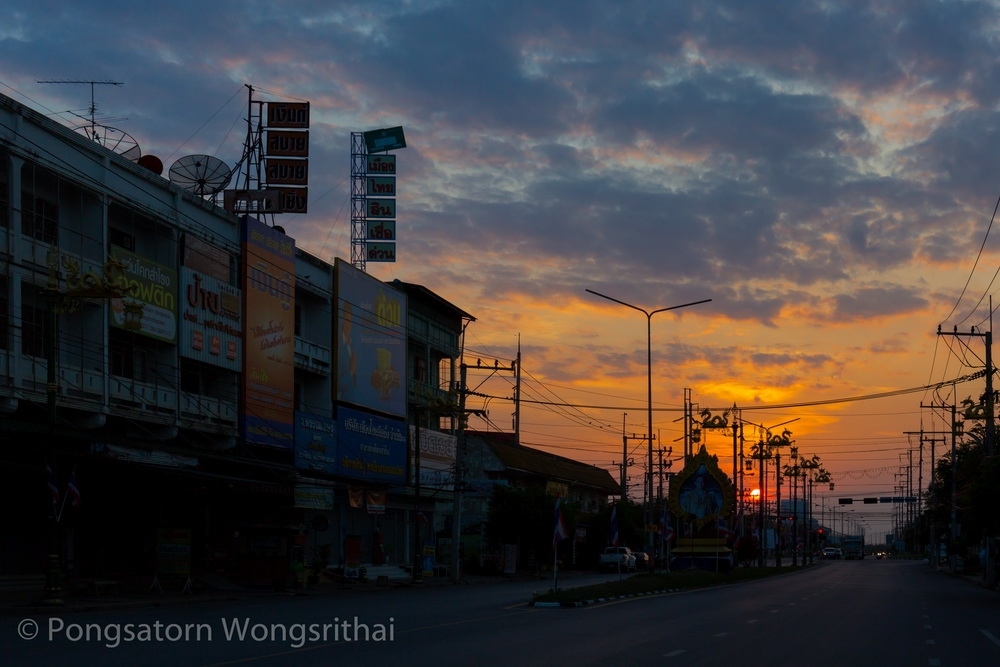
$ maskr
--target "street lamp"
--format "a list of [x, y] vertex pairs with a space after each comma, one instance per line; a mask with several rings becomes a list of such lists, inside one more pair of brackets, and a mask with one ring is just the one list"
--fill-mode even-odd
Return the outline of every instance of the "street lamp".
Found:
[[[48, 450], [54, 455], [57, 423], [58, 377], [58, 315], [75, 313], [89, 300], [122, 300], [125, 313], [124, 327], [129, 331], [140, 330], [144, 304], [133, 296], [134, 287], [130, 283], [122, 263], [114, 257], [109, 257], [99, 273], [95, 270], [82, 271], [79, 260], [62, 254], [57, 246], [52, 244], [46, 254], [48, 277], [44, 291], [48, 304], [44, 331], [47, 380], [46, 387], [49, 434]], [[48, 552], [46, 571], [44, 605], [63, 605], [60, 582], [59, 535], [58, 529], [59, 515], [53, 502], [49, 513]], [[61, 270], [66, 270], [65, 289], [61, 284]], [[51, 459], [46, 465], [53, 465]]]
[[[651, 319], [654, 314], [709, 302], [712, 300], [707, 299], [649, 311], [634, 305], [586, 288], [587, 292], [643, 313], [647, 319], [647, 415], [648, 429], [647, 434], [648, 456], [647, 480], [644, 495], [652, 502], [654, 486], [653, 481], [653, 433], [652, 410], [652, 376], [651, 353]], [[649, 504], [645, 510], [645, 526], [650, 526]], [[651, 542], [650, 538], [647, 542]]]

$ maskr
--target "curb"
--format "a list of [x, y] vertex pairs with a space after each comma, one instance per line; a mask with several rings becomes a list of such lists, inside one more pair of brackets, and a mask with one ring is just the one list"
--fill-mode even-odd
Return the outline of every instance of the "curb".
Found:
[[681, 589], [662, 589], [640, 593], [619, 595], [592, 599], [562, 602], [540, 602], [533, 600], [528, 603], [528, 607], [543, 608], [577, 608], [620, 600], [645, 597], [680, 592]]

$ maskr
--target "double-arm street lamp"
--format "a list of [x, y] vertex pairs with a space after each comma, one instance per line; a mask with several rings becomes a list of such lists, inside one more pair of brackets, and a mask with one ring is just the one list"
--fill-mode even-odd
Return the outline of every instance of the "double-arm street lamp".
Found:
[[[652, 375], [651, 352], [651, 322], [652, 316], [658, 313], [710, 302], [711, 298], [649, 311], [634, 305], [586, 288], [587, 292], [643, 313], [647, 319], [647, 401], [648, 411], [647, 422], [648, 426], [647, 435], [648, 458], [647, 465], [647, 480], [644, 494], [651, 504], [654, 496], [653, 437], [652, 402]], [[650, 509], [648, 504], [645, 510], [645, 526], [650, 526]]]

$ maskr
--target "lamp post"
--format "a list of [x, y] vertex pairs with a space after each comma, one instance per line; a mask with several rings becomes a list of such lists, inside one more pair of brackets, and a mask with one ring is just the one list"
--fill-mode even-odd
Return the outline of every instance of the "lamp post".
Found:
[[[653, 469], [653, 433], [652, 410], [652, 376], [651, 353], [651, 322], [652, 316], [658, 313], [710, 302], [711, 298], [649, 311], [634, 305], [586, 288], [587, 292], [643, 313], [647, 319], [647, 414], [648, 426], [647, 435], [648, 457], [647, 479], [645, 486], [644, 495], [651, 501], [653, 497]], [[650, 526], [649, 505], [645, 509], [645, 526]], [[647, 543], [652, 542], [648, 538]]]
[[799, 472], [798, 461], [798, 448], [794, 446], [790, 448], [790, 457], [792, 460], [792, 464], [786, 467], [785, 474], [791, 478], [792, 484], [792, 501], [791, 508], [792, 510], [791, 523], [792, 563], [793, 568], [798, 565], [797, 550], [797, 539], [798, 535], [797, 522], [797, 480]]
[[[44, 340], [47, 369], [46, 398], [49, 428], [48, 452], [54, 455], [57, 423], [57, 403], [59, 391], [58, 372], [58, 315], [75, 313], [88, 300], [122, 299], [123, 325], [126, 330], [137, 331], [141, 329], [144, 304], [133, 297], [133, 287], [126, 276], [122, 263], [110, 256], [100, 272], [92, 271], [82, 272], [78, 261], [61, 253], [57, 246], [52, 244], [46, 254], [48, 276], [44, 292], [48, 305], [44, 333]], [[48, 552], [43, 604], [54, 606], [63, 604], [60, 580], [59, 535], [58, 526], [60, 514], [53, 501], [49, 513]], [[47, 461], [49, 484], [55, 485], [53, 461]], [[66, 270], [65, 289], [60, 286], [60, 269]]]

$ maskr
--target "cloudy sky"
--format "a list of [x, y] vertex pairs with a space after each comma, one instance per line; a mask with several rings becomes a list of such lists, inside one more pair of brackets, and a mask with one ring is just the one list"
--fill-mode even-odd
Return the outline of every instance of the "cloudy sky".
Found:
[[[350, 132], [402, 125], [409, 145], [398, 153], [398, 250], [394, 264], [368, 263], [370, 275], [423, 284], [476, 317], [467, 334], [467, 361], [511, 362], [520, 340], [523, 374], [522, 442], [615, 470], [622, 457], [622, 434], [646, 433], [646, 315], [585, 292], [590, 289], [650, 311], [709, 298], [711, 302], [652, 317], [654, 424], [658, 443], [680, 452], [680, 407], [687, 387], [699, 409], [739, 406], [750, 423], [789, 429], [802, 454], [819, 456], [838, 484], [830, 496], [897, 495], [904, 463], [920, 461], [919, 432], [947, 428], [930, 406], [981, 394], [982, 380], [922, 392], [918, 388], [971, 374], [983, 367], [984, 338], [937, 336], [937, 328], [987, 331], [1000, 242], [990, 230], [1000, 188], [997, 176], [1000, 6], [978, 1], [573, 1], [178, 2], [148, 6], [119, 1], [77, 2], [9, 0], [0, 32], [0, 92], [75, 127], [89, 115], [91, 85], [38, 83], [47, 80], [122, 82], [93, 86], [98, 121], [125, 131], [167, 166], [184, 154], [207, 153], [233, 164], [242, 156], [248, 88], [261, 100], [311, 102], [309, 212], [280, 221], [299, 246], [325, 259], [350, 258]], [[472, 372], [469, 384], [487, 394], [492, 428], [511, 429], [511, 377]], [[733, 470], [729, 438], [712, 432], [705, 441], [725, 469]], [[874, 531], [889, 528], [873, 506], [867, 511]], [[645, 442], [634, 440], [629, 455], [644, 461]], [[748, 426], [747, 447], [759, 436]]]

